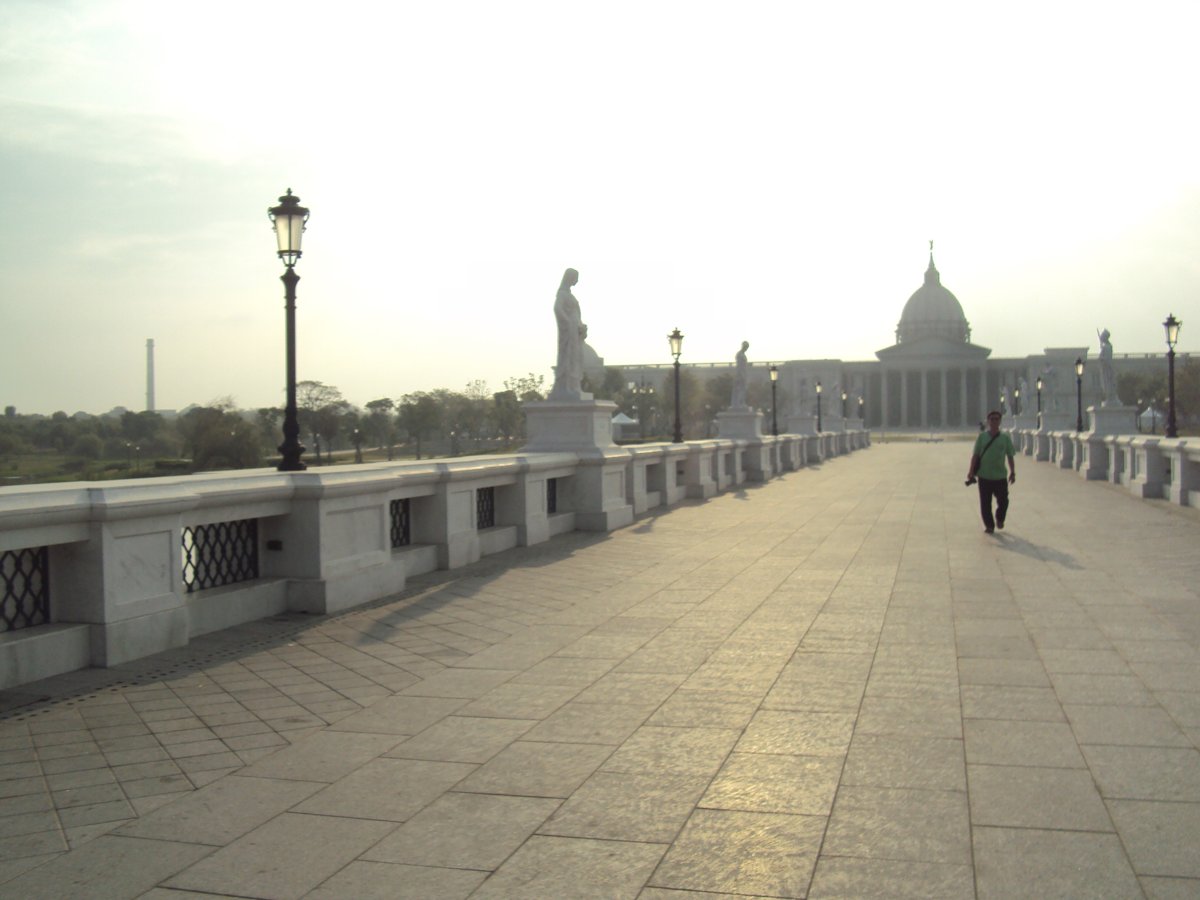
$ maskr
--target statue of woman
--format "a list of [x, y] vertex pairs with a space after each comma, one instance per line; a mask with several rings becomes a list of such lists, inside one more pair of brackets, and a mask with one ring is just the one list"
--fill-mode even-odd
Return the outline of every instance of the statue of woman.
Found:
[[1101, 373], [1102, 399], [1102, 405], [1107, 405], [1115, 403], [1117, 399], [1113, 366], [1113, 349], [1110, 338], [1110, 333], [1107, 328], [1097, 332], [1100, 342], [1099, 358]]
[[549, 395], [550, 399], [582, 399], [583, 351], [583, 341], [587, 334], [586, 325], [582, 322], [580, 305], [570, 290], [578, 281], [578, 271], [569, 267], [564, 274], [556, 298], [554, 309], [558, 334], [558, 346], [554, 385]]
[[749, 346], [748, 341], [743, 341], [741, 347], [735, 358], [735, 369], [731, 397], [731, 408], [736, 409], [748, 407], [747, 398], [748, 364], [746, 352]]

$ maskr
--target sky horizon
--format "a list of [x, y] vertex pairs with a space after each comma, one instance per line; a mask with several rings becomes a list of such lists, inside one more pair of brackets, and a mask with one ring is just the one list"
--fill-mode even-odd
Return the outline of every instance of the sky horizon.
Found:
[[670, 362], [666, 336], [676, 326], [685, 334], [683, 362], [730, 362], [744, 339], [752, 362], [824, 358], [862, 361], [891, 344], [905, 301], [921, 285], [931, 238], [942, 283], [960, 299], [976, 342], [997, 357], [1021, 357], [1051, 347], [1097, 347], [1097, 329], [1110, 329], [1115, 353], [1163, 353], [1166, 314], [1182, 319], [1181, 353], [1200, 324], [1200, 127], [1192, 113], [1200, 6], [1176, 1], [1138, 5], [1016, 2], [999, 13], [955, 3], [832, 5], [751, 2], [736, 9], [703, 2], [398, 4], [383, 10], [352, 0], [336, 8], [297, 1], [282, 18], [273, 5], [215, 0], [202, 11], [142, 0], [9, 0], [0, 7], [0, 148], [7, 215], [0, 217], [0, 404], [27, 414], [145, 408], [145, 340], [156, 343], [156, 407], [169, 410], [230, 396], [242, 409], [283, 404], [284, 294], [266, 210], [290, 187], [312, 211], [298, 268], [298, 377], [337, 386], [352, 404], [482, 380], [496, 392], [509, 377], [543, 374], [549, 387], [555, 352], [554, 296], [564, 268], [573, 267], [590, 345], [612, 366]]

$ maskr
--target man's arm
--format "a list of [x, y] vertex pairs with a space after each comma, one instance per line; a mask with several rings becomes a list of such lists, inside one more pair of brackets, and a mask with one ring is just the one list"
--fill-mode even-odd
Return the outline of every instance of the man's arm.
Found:
[[1015, 483], [1015, 452], [1010, 439], [1007, 457], [1007, 462], [1009, 470], [1009, 476], [1008, 480], [1009, 484]]

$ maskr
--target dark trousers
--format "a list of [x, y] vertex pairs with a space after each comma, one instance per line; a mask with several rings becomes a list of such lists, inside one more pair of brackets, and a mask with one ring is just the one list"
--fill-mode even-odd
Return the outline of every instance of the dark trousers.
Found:
[[[994, 529], [996, 520], [1003, 522], [1005, 520], [1009, 503], [1008, 484], [1005, 479], [990, 479], [978, 478], [981, 516], [986, 529], [990, 530]], [[992, 501], [993, 496], [996, 500], [995, 518], [993, 518]]]

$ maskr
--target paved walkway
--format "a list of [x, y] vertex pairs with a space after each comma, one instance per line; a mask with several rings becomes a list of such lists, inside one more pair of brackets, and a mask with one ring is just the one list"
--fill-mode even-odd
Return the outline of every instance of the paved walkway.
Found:
[[289, 616], [230, 630], [135, 665], [68, 675], [0, 695], [0, 897], [556, 898], [591, 897], [697, 900], [701, 897], [1200, 897], [1200, 516], [1021, 458], [1008, 531], [983, 535], [974, 492], [962, 486], [967, 444], [890, 443], [700, 504], [687, 504], [607, 536], [576, 534], [413, 582], [402, 596], [332, 620]]

